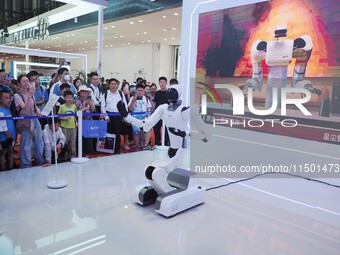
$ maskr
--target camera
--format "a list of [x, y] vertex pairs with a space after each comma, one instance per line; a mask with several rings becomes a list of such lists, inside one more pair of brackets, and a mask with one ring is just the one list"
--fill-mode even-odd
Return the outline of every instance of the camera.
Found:
[[143, 97], [141, 96], [137, 96], [137, 100], [142, 100]]
[[12, 78], [12, 76], [8, 73], [6, 73], [5, 76], [5, 80], [11, 80]]

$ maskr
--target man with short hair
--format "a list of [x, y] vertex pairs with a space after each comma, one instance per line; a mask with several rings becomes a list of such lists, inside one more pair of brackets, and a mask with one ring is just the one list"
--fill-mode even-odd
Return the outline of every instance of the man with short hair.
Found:
[[101, 96], [101, 113], [114, 113], [118, 115], [112, 116], [105, 116], [105, 119], [108, 123], [108, 133], [116, 135], [115, 148], [115, 153], [120, 155], [120, 142], [121, 144], [120, 136], [123, 123], [122, 124], [123, 119], [119, 112], [117, 108], [117, 103], [122, 100], [127, 107], [127, 103], [125, 97], [122, 92], [118, 90], [119, 84], [119, 80], [112, 78], [109, 81], [109, 90]]
[[[159, 78], [159, 80], [160, 90], [157, 91], [153, 100], [155, 102], [155, 106], [153, 110], [157, 109], [157, 107], [163, 104], [169, 104], [169, 103], [166, 97], [167, 83], [167, 78], [163, 76]], [[160, 120], [153, 128], [155, 136], [155, 144], [157, 145], [161, 145], [161, 134], [162, 120]], [[168, 146], [170, 145], [169, 138], [169, 136], [167, 131], [165, 128], [165, 145]]]
[[78, 92], [77, 91], [75, 87], [72, 83], [69, 82], [71, 78], [68, 69], [64, 67], [63, 67], [59, 69], [58, 70], [57, 74], [60, 80], [51, 87], [49, 97], [50, 97], [54, 94], [58, 96], [59, 96], [63, 95], [61, 94], [60, 85], [63, 83], [69, 83], [70, 85], [70, 89], [74, 95]]
[[97, 113], [100, 113], [101, 109], [100, 104], [101, 103], [102, 87], [99, 82], [99, 77], [97, 72], [91, 72], [89, 76], [91, 84], [88, 87], [92, 90], [91, 94], [91, 98], [94, 102], [94, 103], [96, 110]]

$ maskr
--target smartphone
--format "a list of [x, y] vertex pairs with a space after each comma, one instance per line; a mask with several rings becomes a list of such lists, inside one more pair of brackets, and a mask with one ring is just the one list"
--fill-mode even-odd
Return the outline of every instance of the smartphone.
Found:
[[35, 83], [33, 82], [31, 82], [29, 86], [30, 90], [35, 90]]
[[91, 100], [92, 99], [91, 95], [87, 95], [89, 96], [86, 98]]
[[6, 73], [5, 76], [5, 80], [11, 80], [12, 76], [8, 73]]
[[137, 96], [137, 100], [142, 100], [143, 97], [141, 96]]

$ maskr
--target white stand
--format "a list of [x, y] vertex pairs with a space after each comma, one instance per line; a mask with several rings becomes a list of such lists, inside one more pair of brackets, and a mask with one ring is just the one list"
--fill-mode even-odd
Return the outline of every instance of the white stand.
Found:
[[156, 149], [163, 151], [169, 150], [168, 149], [169, 147], [164, 145], [165, 143], [165, 125], [163, 120], [162, 123], [162, 135], [161, 133], [162, 137], [161, 136], [162, 140], [162, 144], [163, 145], [159, 146], [157, 144]]
[[74, 158], [71, 159], [71, 162], [77, 164], [83, 164], [88, 162], [89, 160], [88, 158], [84, 157], [82, 157], [82, 111], [78, 111], [77, 113], [78, 119], [78, 157]]
[[54, 116], [53, 109], [52, 112], [52, 124], [54, 139], [55, 158], [56, 174], [56, 179], [47, 183], [47, 187], [51, 189], [58, 189], [63, 188], [67, 186], [67, 184], [65, 181], [59, 180], [58, 171], [58, 161], [57, 163], [58, 156], [57, 152], [56, 143], [57, 143], [55, 129]]

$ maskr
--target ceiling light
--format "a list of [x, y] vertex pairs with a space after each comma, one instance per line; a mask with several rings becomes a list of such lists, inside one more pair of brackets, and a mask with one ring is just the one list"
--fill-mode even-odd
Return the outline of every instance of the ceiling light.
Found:
[[137, 33], [136, 35], [139, 36], [141, 34]]
[[67, 34], [66, 37], [69, 37], [71, 35]]
[[105, 27], [103, 28], [106, 30], [109, 28]]
[[86, 41], [84, 41], [84, 43], [89, 43]]
[[113, 47], [112, 43], [110, 46], [111, 47]]
[[73, 43], [70, 43], [70, 45], [73, 45]]
[[132, 43], [127, 43], [129, 45]]
[[164, 41], [167, 41], [167, 38], [164, 38]]
[[172, 30], [175, 31], [177, 29], [173, 27]]
[[56, 37], [56, 39], [59, 39], [59, 37]]
[[141, 43], [144, 43], [144, 41], [141, 41]]
[[149, 43], [152, 41], [150, 40], [146, 41]]
[[175, 40], [175, 38], [170, 38], [173, 40]]
[[50, 39], [55, 40], [55, 38], [53, 37]]
[[71, 36], [74, 36], [76, 34], [71, 34]]
[[139, 23], [142, 23], [144, 21], [142, 20], [138, 20]]
[[132, 21], [130, 22], [128, 23], [132, 25], [135, 23]]
[[119, 37], [115, 36], [114, 38], [117, 39]]
[[180, 15], [178, 13], [174, 13], [175, 17], [176, 16]]
[[168, 16], [163, 15], [162, 18], [166, 18]]
[[124, 46], [125, 46], [125, 43], [121, 44]]
[[114, 24], [113, 26], [112, 24], [111, 28], [115, 28]]
[[168, 31], [166, 30], [168, 29], [163, 29], [164, 32]]
[[123, 38], [125, 36], [121, 35], [120, 38]]
[[142, 33], [146, 35], [147, 33], [148, 32], [144, 32]]

